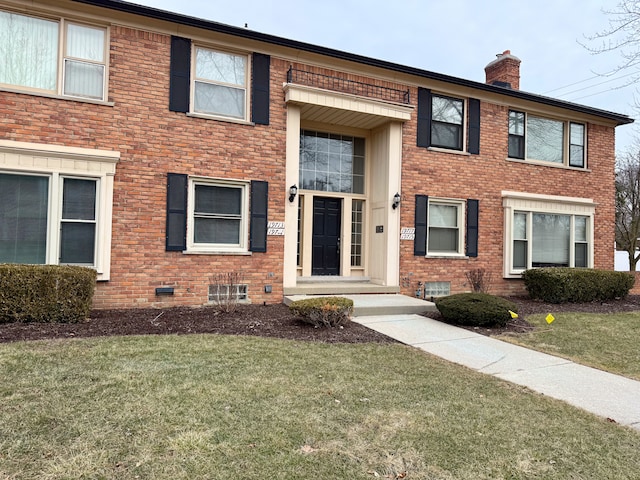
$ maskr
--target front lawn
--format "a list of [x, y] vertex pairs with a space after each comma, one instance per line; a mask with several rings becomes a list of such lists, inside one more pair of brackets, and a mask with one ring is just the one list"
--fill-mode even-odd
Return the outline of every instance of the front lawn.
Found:
[[448, 363], [411, 348], [396, 344], [333, 345], [254, 337], [212, 335], [138, 336], [0, 344], [0, 478], [15, 479], [277, 479], [525, 479], [640, 479], [640, 434], [523, 388]]
[[525, 333], [498, 335], [497, 338], [572, 360], [581, 364], [590, 366], [635, 379], [640, 381], [640, 311], [629, 313], [601, 314], [575, 313], [557, 313], [553, 322], [548, 324], [543, 314], [527, 316], [527, 320], [534, 328], [531, 332]]

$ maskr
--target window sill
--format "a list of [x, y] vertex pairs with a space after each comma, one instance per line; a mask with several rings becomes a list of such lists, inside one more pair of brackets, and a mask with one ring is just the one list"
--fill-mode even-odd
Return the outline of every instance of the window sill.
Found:
[[426, 258], [435, 259], [468, 259], [471, 258], [467, 256], [462, 254], [428, 254], [424, 257]]
[[214, 250], [186, 250], [181, 253], [188, 255], [216, 255], [239, 256], [251, 256], [252, 252], [248, 251], [244, 251]]
[[567, 170], [583, 172], [591, 172], [591, 170], [587, 168], [569, 166], [564, 164], [557, 164], [552, 162], [548, 162], [536, 160], [520, 159], [519, 158], [507, 157], [506, 161], [511, 162], [525, 164], [529, 164], [538, 166], [542, 166]]
[[239, 119], [230, 117], [219, 116], [201, 113], [193, 112], [188, 112], [185, 114], [189, 117], [205, 119], [210, 120], [222, 121], [224, 122], [250, 126], [255, 126], [254, 123], [243, 119]]
[[427, 147], [427, 150], [430, 151], [442, 153], [454, 154], [459, 155], [466, 156], [470, 156], [471, 154], [465, 151], [460, 150], [450, 149], [439, 147]]
[[0, 87], [0, 91], [46, 98], [62, 100], [99, 105], [107, 106], [111, 107], [115, 106], [115, 102], [112, 102], [87, 98], [68, 96], [35, 91], [23, 90], [15, 88]]

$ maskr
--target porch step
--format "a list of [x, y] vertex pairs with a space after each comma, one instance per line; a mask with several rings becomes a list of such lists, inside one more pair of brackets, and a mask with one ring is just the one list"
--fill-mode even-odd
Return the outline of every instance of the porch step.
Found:
[[283, 302], [287, 305], [294, 301], [320, 296], [339, 296], [351, 299], [354, 303], [354, 311], [353, 316], [367, 316], [390, 315], [415, 314], [437, 311], [434, 303], [400, 294], [330, 294], [326, 295], [286, 295]]

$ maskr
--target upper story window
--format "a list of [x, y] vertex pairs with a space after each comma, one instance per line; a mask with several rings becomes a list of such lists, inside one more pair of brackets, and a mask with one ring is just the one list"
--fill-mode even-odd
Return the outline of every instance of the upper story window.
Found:
[[106, 65], [107, 29], [75, 23], [64, 20], [53, 20], [0, 11], [0, 84], [20, 88], [27, 90], [102, 101], [106, 98]]
[[513, 158], [534, 160], [559, 164], [580, 168], [585, 168], [586, 164], [585, 158], [585, 143], [586, 129], [584, 124], [562, 121], [533, 115], [518, 111], [510, 110], [509, 115], [509, 130], [508, 157]]
[[435, 147], [439, 147], [457, 150], [463, 150], [464, 100], [434, 94], [432, 96], [431, 141], [431, 145]]
[[192, 108], [195, 113], [200, 113], [243, 120], [247, 118], [247, 80], [248, 56], [240, 55], [195, 46], [195, 57], [194, 66], [195, 72], [193, 86], [194, 91]]

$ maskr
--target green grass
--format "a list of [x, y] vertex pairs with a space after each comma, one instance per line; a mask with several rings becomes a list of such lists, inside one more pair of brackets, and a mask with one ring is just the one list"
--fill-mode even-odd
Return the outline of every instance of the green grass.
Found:
[[545, 320], [546, 315], [534, 315], [526, 318], [535, 328], [531, 333], [503, 335], [498, 338], [572, 360], [576, 362], [635, 379], [640, 381], [640, 311], [631, 313], [605, 314], [567, 313], [554, 314], [555, 320], [550, 326]]
[[0, 345], [0, 479], [352, 479], [395, 478], [406, 472], [406, 479], [640, 479], [640, 434], [515, 385], [467, 370], [402, 345], [327, 345], [269, 339], [207, 335], [198, 336], [153, 336], [32, 342]]

